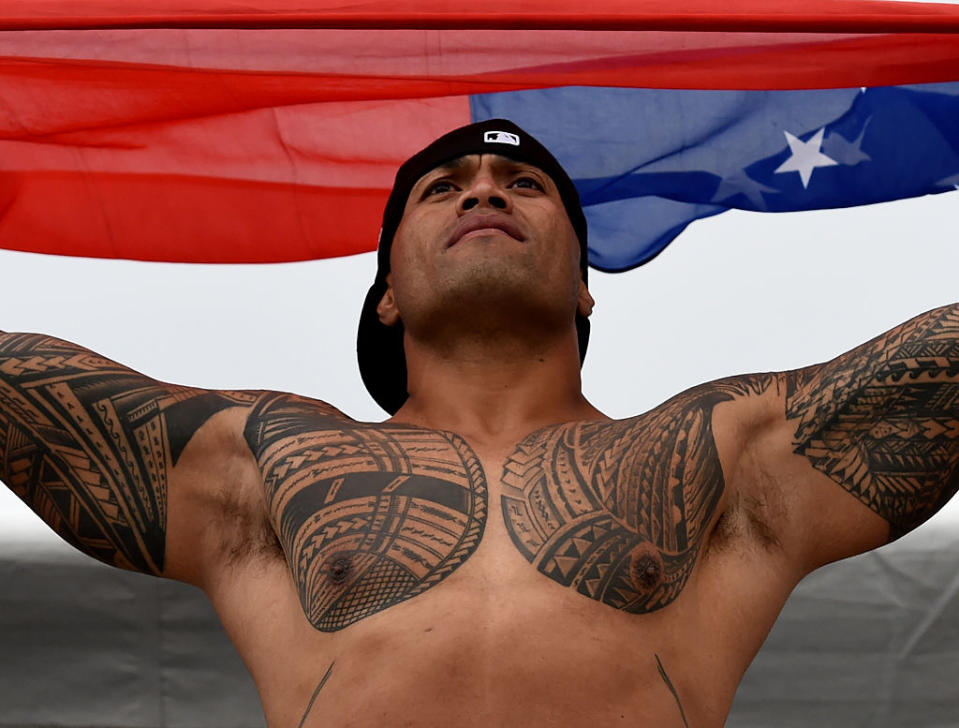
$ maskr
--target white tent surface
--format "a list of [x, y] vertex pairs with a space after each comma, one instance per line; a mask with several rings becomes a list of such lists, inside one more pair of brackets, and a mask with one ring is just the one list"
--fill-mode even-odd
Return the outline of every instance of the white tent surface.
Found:
[[[615, 418], [633, 415], [696, 383], [739, 372], [787, 369], [829, 358], [922, 311], [959, 299], [959, 247], [954, 243], [959, 195], [951, 194], [851, 210], [779, 215], [729, 213], [696, 224], [660, 257], [639, 270], [619, 275], [591, 274], [591, 287], [598, 303], [583, 385], [592, 402]], [[382, 418], [360, 385], [352, 354], [356, 315], [373, 271], [372, 256], [290, 265], [218, 267], [59, 259], [0, 251], [0, 330], [41, 331], [76, 341], [158, 378], [197, 386], [288, 390], [325, 399], [361, 420]], [[265, 725], [254, 687], [201, 593], [190, 587], [104, 567], [63, 544], [5, 490], [0, 494], [0, 727], [127, 728], [244, 728]], [[728, 723], [729, 727], [854, 726], [915, 728], [959, 726], [959, 510], [954, 502], [928, 525], [885, 549], [816, 571], [797, 590], [743, 682]]]

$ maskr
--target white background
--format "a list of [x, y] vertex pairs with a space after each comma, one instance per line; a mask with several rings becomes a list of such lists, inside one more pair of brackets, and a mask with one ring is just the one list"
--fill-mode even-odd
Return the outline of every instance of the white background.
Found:
[[[959, 300], [959, 247], [956, 243], [959, 194], [951, 193], [853, 209], [781, 214], [730, 212], [695, 223], [652, 263], [623, 275], [591, 272], [591, 289], [597, 301], [589, 352], [584, 369], [584, 390], [593, 403], [612, 417], [625, 417], [647, 410], [684, 388], [724, 375], [791, 368], [828, 359], [926, 309]], [[159, 379], [210, 388], [257, 388], [287, 390], [327, 400], [359, 420], [377, 420], [385, 417], [362, 388], [353, 354], [358, 311], [376, 266], [372, 254], [306, 263], [251, 266], [211, 266], [62, 258], [0, 251], [0, 330], [49, 333], [76, 342]], [[0, 537], [49, 543], [57, 539], [5, 489], [0, 488]], [[959, 522], [959, 504], [953, 504], [940, 518]]]

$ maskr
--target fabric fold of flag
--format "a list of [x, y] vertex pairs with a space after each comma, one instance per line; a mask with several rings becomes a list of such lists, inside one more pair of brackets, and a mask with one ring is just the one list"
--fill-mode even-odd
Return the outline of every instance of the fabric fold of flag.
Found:
[[372, 251], [394, 170], [407, 156], [452, 127], [492, 116], [509, 116], [544, 140], [570, 168], [588, 208], [594, 265], [614, 271], [645, 262], [693, 220], [733, 207], [769, 211], [852, 205], [952, 189], [956, 173], [956, 86], [959, 81], [959, 7], [850, 0], [731, 2], [718, 13], [713, 2], [697, 0], [672, 13], [647, 0], [599, 0], [587, 7], [565, 0], [485, 4], [479, 11], [463, 2], [445, 3], [441, 11], [421, 0], [361, 4], [257, 0], [242, 7], [217, 0], [153, 0], [131, 7], [121, 0], [36, 0], [0, 10], [0, 248], [57, 254], [191, 262], [280, 262]]
[[650, 30], [736, 32], [955, 32], [959, 27], [955, 13], [945, 5], [916, 2], [881, 2], [867, 0], [737, 0], [720, 8], [713, 0], [686, 0], [679, 9], [667, 8], [655, 0], [596, 0], [586, 5], [568, 0], [526, 0], [522, 4], [505, 0], [487, 0], [479, 5], [471, 0], [444, 0], [443, 4], [412, 0], [372, 0], [349, 4], [336, 0], [263, 0], [242, 4], [213, 0], [149, 0], [132, 7], [127, 0], [33, 0], [0, 9], [0, 30], [154, 28], [205, 28], [418, 29], [479, 30], [483, 29]]

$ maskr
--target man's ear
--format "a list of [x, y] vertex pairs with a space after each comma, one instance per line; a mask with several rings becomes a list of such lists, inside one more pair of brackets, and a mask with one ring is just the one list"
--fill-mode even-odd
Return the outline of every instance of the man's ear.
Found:
[[380, 301], [377, 306], [377, 312], [380, 322], [385, 325], [391, 327], [399, 323], [400, 319], [391, 282], [391, 274], [387, 274], [386, 278], [387, 288]]
[[578, 303], [577, 310], [579, 314], [585, 317], [589, 317], [591, 315], [595, 303], [593, 298], [589, 292], [585, 283], [580, 279], [578, 295]]

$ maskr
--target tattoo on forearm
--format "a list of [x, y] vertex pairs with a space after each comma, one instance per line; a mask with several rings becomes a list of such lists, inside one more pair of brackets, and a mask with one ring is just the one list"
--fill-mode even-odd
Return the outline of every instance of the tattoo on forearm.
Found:
[[654, 654], [660, 676], [663, 680], [673, 696], [679, 709], [684, 728], [689, 728], [689, 725], [677, 691], [676, 690], [667, 674], [658, 654]]
[[794, 451], [807, 457], [813, 465], [891, 523], [891, 539], [901, 536], [933, 514], [957, 490], [959, 462], [959, 307], [953, 306], [927, 313], [824, 365], [790, 373], [787, 377], [786, 416], [798, 419]]
[[305, 614], [317, 629], [328, 632], [337, 630], [415, 596], [444, 580], [476, 550], [483, 532], [487, 513], [487, 484], [477, 456], [462, 438], [452, 434], [407, 426], [369, 425], [350, 420], [327, 405], [289, 395], [267, 396], [252, 410], [245, 436], [263, 472], [269, 508], [293, 574]]
[[49, 337], [25, 334], [4, 336], [0, 343], [0, 478], [66, 540], [94, 557], [111, 564], [151, 573], [162, 573], [164, 566], [167, 474], [197, 429], [217, 411], [250, 401], [249, 395], [214, 393], [161, 384], [77, 346]]
[[532, 434], [517, 447], [505, 466], [502, 505], [508, 531], [516, 547], [540, 572], [588, 597], [632, 613], [646, 613], [666, 606], [678, 596], [695, 565], [725, 486], [711, 427], [713, 406], [734, 397], [759, 393], [769, 384], [762, 374], [753, 379], [729, 380], [688, 390], [648, 414], [625, 421], [575, 423], [548, 428]]
[[320, 693], [330, 677], [332, 673], [335, 661], [333, 661], [319, 682], [311, 697], [304, 713], [298, 725], [298, 728], [303, 728], [307, 718], [311, 712], [315, 702]]

